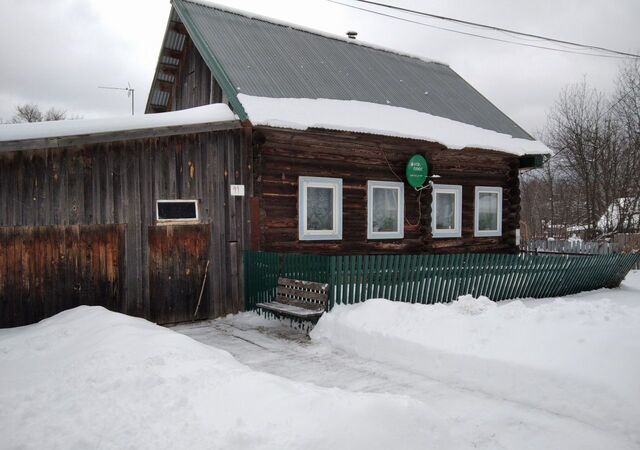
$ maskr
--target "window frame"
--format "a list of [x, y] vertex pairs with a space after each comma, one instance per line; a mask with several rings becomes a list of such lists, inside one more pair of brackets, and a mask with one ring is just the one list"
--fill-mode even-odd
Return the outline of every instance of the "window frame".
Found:
[[[197, 222], [200, 220], [199, 211], [199, 201], [196, 199], [157, 199], [156, 202], [156, 219], [157, 223], [189, 222]], [[164, 219], [160, 218], [159, 209], [160, 203], [193, 203], [195, 206], [195, 218], [178, 218]]]
[[[502, 236], [503, 201], [503, 188], [495, 186], [475, 186], [474, 215], [474, 237], [498, 237]], [[489, 193], [498, 195], [497, 222], [497, 230], [479, 230], [479, 216], [480, 212], [479, 207], [479, 199], [481, 193]]]
[[[400, 182], [369, 180], [367, 183], [367, 239], [404, 239], [404, 183]], [[398, 191], [398, 217], [397, 215], [398, 230], [391, 232], [382, 232], [373, 230], [373, 190], [376, 189], [393, 189]]]
[[[432, 206], [431, 210], [432, 222], [431, 220], [432, 234], [432, 238], [458, 238], [462, 237], [462, 185], [433, 184], [432, 193]], [[455, 195], [454, 200], [455, 203], [454, 208], [455, 213], [454, 220], [455, 226], [453, 230], [437, 230], [436, 226], [437, 200], [437, 193], [452, 193]]]
[[[298, 216], [299, 240], [304, 241], [331, 240], [342, 240], [343, 204], [343, 180], [339, 178], [300, 176], [298, 179]], [[307, 198], [306, 194], [309, 187], [325, 188], [329, 188], [333, 189], [333, 226], [332, 230], [307, 230]]]

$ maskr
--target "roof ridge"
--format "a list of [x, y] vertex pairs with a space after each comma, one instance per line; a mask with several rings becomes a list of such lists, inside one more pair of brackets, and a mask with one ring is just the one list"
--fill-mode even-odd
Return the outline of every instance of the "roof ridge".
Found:
[[180, 1], [199, 5], [205, 7], [218, 10], [275, 25], [281, 26], [335, 40], [348, 44], [361, 46], [367, 48], [394, 54], [419, 60], [426, 63], [430, 63], [439, 64], [449, 67], [451, 66], [447, 63], [407, 52], [356, 39], [351, 39], [335, 34], [308, 27], [298, 24], [282, 20], [224, 5], [219, 4], [209, 0], [170, 0], [173, 2]]

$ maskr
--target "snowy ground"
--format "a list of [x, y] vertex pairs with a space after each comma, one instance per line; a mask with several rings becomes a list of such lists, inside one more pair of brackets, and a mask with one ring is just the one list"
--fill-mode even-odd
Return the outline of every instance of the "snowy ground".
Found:
[[[468, 300], [445, 306], [419, 306], [377, 301], [339, 309], [322, 319], [310, 338], [288, 326], [247, 313], [212, 321], [178, 326], [171, 330], [95, 307], [78, 307], [35, 325], [0, 331], [0, 448], [311, 448], [357, 448], [614, 449], [640, 448], [638, 413], [640, 380], [640, 272], [631, 273], [621, 289], [584, 294], [557, 301], [552, 299], [494, 304]], [[413, 315], [429, 326], [416, 326]]]
[[247, 313], [205, 323], [179, 326], [175, 329], [204, 343], [226, 349], [240, 361], [254, 369], [327, 387], [336, 387], [347, 391], [381, 393], [407, 396], [421, 401], [433, 408], [468, 448], [581, 448], [640, 448], [640, 310], [640, 271], [630, 273], [620, 289], [596, 291], [559, 299], [547, 299], [495, 303], [468, 299], [449, 305], [426, 306], [379, 301], [339, 308], [322, 319], [309, 338], [282, 323]]

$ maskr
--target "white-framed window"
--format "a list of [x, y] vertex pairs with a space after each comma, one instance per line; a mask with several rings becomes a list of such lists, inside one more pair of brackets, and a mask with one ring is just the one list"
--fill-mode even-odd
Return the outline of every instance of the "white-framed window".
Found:
[[462, 186], [458, 185], [454, 185], [434, 184], [432, 196], [432, 236], [435, 238], [444, 238], [461, 237], [462, 207]]
[[498, 187], [487, 187], [477, 186], [475, 189], [475, 224], [474, 229], [476, 237], [502, 236], [502, 188]]
[[404, 183], [398, 182], [376, 181], [368, 181], [367, 186], [367, 212], [368, 220], [367, 239], [402, 239], [404, 236]]
[[299, 181], [299, 202], [298, 206], [299, 216], [299, 240], [342, 240], [342, 179], [300, 176]]
[[157, 200], [156, 205], [156, 218], [158, 222], [193, 221], [199, 221], [198, 208], [198, 200], [180, 200]]

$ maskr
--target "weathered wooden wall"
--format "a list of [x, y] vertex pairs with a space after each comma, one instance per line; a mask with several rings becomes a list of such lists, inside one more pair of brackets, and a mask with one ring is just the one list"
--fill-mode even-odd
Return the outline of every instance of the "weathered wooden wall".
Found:
[[[242, 251], [247, 236], [248, 207], [244, 197], [230, 197], [228, 184], [246, 184], [250, 194], [251, 179], [248, 174], [250, 162], [248, 141], [244, 129], [235, 129], [57, 148], [19, 151], [0, 152], [0, 226], [28, 231], [33, 227], [106, 224], [124, 224], [124, 253], [120, 257], [124, 271], [119, 299], [115, 309], [133, 315], [151, 318], [150, 290], [149, 227], [155, 226], [155, 203], [157, 199], [198, 199], [200, 222], [210, 227], [208, 256], [211, 260], [207, 285], [208, 317], [215, 317], [242, 310]], [[183, 320], [181, 315], [157, 317], [161, 323]], [[8, 301], [7, 289], [0, 291], [0, 301]]]
[[221, 89], [215, 80], [211, 75], [211, 72], [189, 37], [187, 36], [184, 49], [181, 57], [176, 79], [172, 90], [169, 111], [173, 111], [222, 102], [222, 93]]
[[[209, 253], [211, 234], [211, 224], [200, 224], [198, 225], [172, 225], [150, 226], [148, 235], [150, 254], [149, 259], [150, 293], [150, 318], [156, 322], [162, 322], [171, 317], [171, 322], [178, 322], [208, 318], [210, 313], [209, 293], [206, 289], [207, 285], [206, 268], [211, 265]], [[214, 267], [221, 262], [213, 261]]]
[[[519, 222], [520, 199], [517, 157], [498, 152], [479, 150], [449, 150], [438, 144], [412, 140], [343, 132], [317, 131], [292, 131], [269, 128], [259, 128], [254, 143], [255, 195], [259, 200], [253, 202], [252, 215], [254, 219], [252, 235], [253, 248], [269, 251], [288, 251], [329, 254], [491, 252], [516, 253], [515, 232]], [[405, 214], [409, 223], [405, 223], [405, 236], [403, 240], [367, 240], [367, 180], [398, 181], [392, 170], [403, 178], [406, 163], [412, 155], [418, 153], [424, 155], [428, 160], [431, 173], [441, 175], [436, 183], [463, 185], [462, 238], [431, 238], [431, 190], [423, 190], [421, 196], [405, 183]], [[339, 241], [298, 241], [298, 180], [299, 176], [335, 177], [343, 179], [343, 239]], [[474, 237], [474, 208], [475, 186], [498, 186], [503, 188], [503, 233], [501, 237]]]
[[72, 226], [28, 227], [0, 227], [0, 327], [22, 326], [43, 319], [63, 310], [83, 304], [104, 306], [113, 310], [120, 310], [124, 307], [122, 294], [124, 275], [124, 247], [125, 225], [76, 225]]

